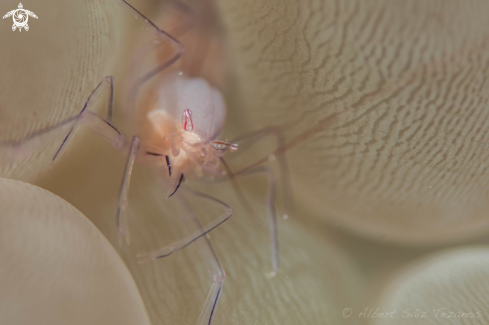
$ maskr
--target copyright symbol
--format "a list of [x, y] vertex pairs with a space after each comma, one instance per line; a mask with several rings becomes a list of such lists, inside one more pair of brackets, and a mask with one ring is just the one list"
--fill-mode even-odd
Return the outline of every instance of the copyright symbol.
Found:
[[344, 318], [349, 318], [352, 314], [352, 309], [350, 308], [346, 308], [344, 309], [342, 314]]

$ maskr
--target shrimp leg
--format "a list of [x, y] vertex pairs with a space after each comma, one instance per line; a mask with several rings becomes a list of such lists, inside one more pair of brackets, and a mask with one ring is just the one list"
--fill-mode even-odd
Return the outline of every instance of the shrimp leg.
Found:
[[[114, 77], [108, 76], [102, 80], [89, 97], [79, 114], [75, 117], [71, 118], [52, 127], [35, 134], [20, 142], [9, 146], [17, 151], [24, 148], [23, 152], [25, 155], [26, 143], [28, 149], [34, 149], [33, 144], [38, 144], [40, 139], [57, 131], [68, 129], [69, 130], [61, 145], [52, 159], [52, 165], [56, 162], [64, 151], [78, 129], [83, 126], [88, 126], [94, 130], [113, 145], [116, 150], [124, 151], [125, 141], [124, 137], [110, 122], [113, 115], [114, 85]], [[117, 222], [119, 243], [121, 244], [123, 236], [129, 245], [129, 233], [127, 227], [127, 219], [126, 215], [127, 199], [131, 174], [135, 159], [137, 155], [139, 147], [139, 139], [136, 135], [132, 140], [128, 156], [125, 171], [121, 187], [116, 218]], [[89, 109], [99, 98], [104, 92], [108, 92], [107, 116], [107, 120]]]
[[[260, 166], [249, 169], [242, 170], [235, 173], [233, 173], [225, 161], [221, 158], [222, 165], [225, 167], [226, 173], [229, 177], [232, 183], [236, 193], [241, 200], [242, 197], [245, 201], [244, 196], [235, 179], [237, 177], [249, 176], [255, 174], [261, 174], [267, 176], [270, 185], [268, 190], [267, 205], [269, 221], [270, 234], [272, 259], [272, 273], [269, 275], [274, 276], [278, 272], [280, 264], [278, 238], [278, 231], [276, 213], [275, 205], [277, 184], [275, 176], [272, 170], [267, 166]], [[247, 201], [241, 203], [248, 205]], [[219, 180], [213, 180], [216, 181], [222, 181], [223, 179]]]
[[135, 136], [132, 139], [132, 140], [128, 155], [124, 173], [121, 185], [118, 203], [118, 208], [116, 217], [118, 232], [118, 240], [119, 246], [123, 246], [122, 245], [123, 238], [125, 238], [127, 244], [130, 245], [130, 236], [128, 226], [127, 214], [128, 196], [131, 176], [134, 163], [139, 151], [140, 143], [139, 137]]
[[[110, 76], [103, 79], [88, 99], [85, 105], [53, 158], [52, 163], [54, 163], [64, 150], [76, 132], [78, 128], [84, 125], [89, 126], [97, 132], [104, 138], [112, 144], [114, 148], [123, 151], [125, 142], [124, 137], [110, 122], [112, 118], [113, 114], [114, 86], [114, 78]], [[118, 239], [119, 245], [122, 245], [122, 239], [125, 238], [128, 245], [130, 241], [126, 211], [128, 195], [131, 175], [133, 167], [139, 148], [139, 138], [134, 135], [128, 154], [127, 161], [119, 195], [118, 206], [116, 217], [118, 232]], [[109, 95], [107, 121], [97, 114], [89, 110], [90, 106], [95, 102], [102, 93], [108, 89]]]
[[205, 227], [198, 220], [189, 205], [184, 195], [180, 191], [174, 196], [180, 201], [187, 211], [186, 215], [180, 215], [181, 219], [184, 224], [189, 235], [183, 239], [175, 242], [170, 245], [150, 253], [138, 255], [141, 259], [138, 263], [143, 263], [167, 256], [178, 250], [183, 248], [195, 242], [197, 250], [207, 269], [213, 281], [212, 285], [196, 324], [199, 325], [210, 325], [221, 294], [225, 278], [225, 273], [217, 256], [208, 238], [204, 235], [225, 221], [231, 216], [233, 211], [231, 207], [218, 199], [203, 193], [185, 187], [184, 194], [191, 196], [202, 198], [217, 204], [224, 208], [225, 212], [215, 221]]
[[199, 228], [187, 236], [155, 251], [138, 255], [141, 260], [138, 262], [142, 263], [165, 257], [170, 255], [177, 251], [186, 247], [204, 235], [211, 231], [231, 217], [233, 210], [229, 205], [218, 199], [203, 193], [192, 190], [185, 187], [184, 191], [192, 196], [199, 197], [215, 203], [224, 209], [224, 213], [207, 225]]
[[[231, 141], [240, 144], [240, 150], [236, 153], [232, 154], [234, 158], [242, 154], [263, 138], [269, 136], [275, 136], [277, 141], [277, 149], [285, 145], [285, 140], [282, 131], [276, 127], [267, 127], [253, 132], [242, 134]], [[274, 156], [269, 156], [269, 158], [276, 159], [279, 169], [280, 177], [282, 184], [281, 188], [282, 190], [282, 198], [284, 207], [284, 217], [286, 218], [292, 214], [294, 210], [293, 197], [290, 191], [291, 187], [290, 182], [290, 175], [288, 163], [285, 153], [276, 157]], [[249, 166], [238, 171], [234, 174], [236, 175], [251, 169], [255, 167]]]
[[[196, 241], [196, 248], [201, 258], [205, 264], [212, 279], [213, 283], [207, 297], [202, 310], [197, 321], [196, 325], [211, 325], [216, 308], [223, 288], [225, 277], [225, 272], [214, 250], [210, 241], [207, 236], [204, 236]], [[187, 227], [187, 231], [192, 232], [197, 232], [202, 231], [203, 227], [189, 206], [184, 195], [178, 195], [184, 207], [187, 209], [189, 218], [182, 216], [182, 221]], [[227, 204], [209, 195], [196, 191], [188, 189], [185, 194], [198, 197], [212, 201], [224, 207], [229, 214], [229, 217], [232, 213], [232, 209]]]
[[[234, 177], [240, 177], [258, 174], [267, 176], [270, 185], [268, 190], [267, 205], [271, 243], [272, 259], [272, 276], [278, 272], [280, 264], [278, 238], [278, 231], [275, 205], [277, 184], [276, 178], [271, 168], [264, 166], [258, 166], [251, 169], [242, 170], [236, 173], [233, 173], [223, 159], [221, 161], [226, 170], [226, 174], [232, 175], [231, 182], [235, 181]], [[217, 203], [226, 209], [224, 214], [209, 224], [200, 228], [189, 236], [175, 242], [162, 248], [152, 252], [139, 255], [141, 263], [150, 261], [168, 256], [177, 251], [187, 246], [196, 240], [214, 229], [225, 221], [232, 215], [233, 211], [231, 207], [225, 203], [215, 198], [199, 192], [186, 188], [185, 191], [190, 192], [195, 196], [201, 197]], [[225, 181], [223, 178], [209, 181], [215, 183]], [[238, 186], [238, 196], [243, 196]]]
[[[81, 111], [77, 116], [70, 118], [55, 125], [35, 133], [19, 141], [0, 144], [0, 153], [1, 161], [14, 162], [28, 158], [47, 144], [54, 138], [66, 132], [68, 132], [61, 145], [52, 159], [52, 164], [59, 158], [79, 127], [85, 125], [90, 127], [101, 135], [113, 145], [117, 149], [122, 149], [124, 142], [124, 136], [110, 123], [111, 117], [112, 119], [114, 82], [113, 77], [109, 76], [103, 79], [88, 98]], [[108, 92], [108, 99], [107, 110], [108, 120], [104, 119], [97, 114], [89, 110], [90, 108], [104, 92]]]
[[[244, 206], [254, 214], [251, 208], [244, 198], [244, 196], [234, 178], [256, 174], [261, 174], [267, 176], [270, 184], [267, 201], [268, 212], [271, 243], [272, 259], [272, 275], [276, 274], [279, 268], [279, 254], [278, 235], [275, 202], [276, 196], [277, 182], [274, 173], [269, 167], [263, 166], [256, 166], [252, 165], [248, 167], [243, 168], [238, 171], [233, 173], [225, 161], [221, 160], [223, 166], [225, 167], [227, 176], [231, 181], [238, 197]], [[275, 136], [277, 141], [277, 147], [279, 148], [285, 145], [285, 139], [280, 129], [275, 127], [268, 127], [255, 131], [241, 135], [231, 141], [240, 143], [240, 150], [232, 157], [236, 157], [249, 149], [261, 139], [267, 136]], [[282, 193], [284, 209], [284, 217], [288, 217], [293, 210], [293, 200], [290, 191], [290, 183], [288, 162], [285, 155], [280, 155], [276, 157], [278, 165], [280, 176], [282, 183]], [[248, 145], [243, 146], [242, 142], [248, 141]]]
[[[76, 118], [74, 123], [54, 156], [52, 160], [52, 165], [60, 157], [66, 148], [67, 144], [71, 141], [78, 129], [82, 126], [88, 126], [98, 133], [109, 142], [112, 144], [115, 149], [122, 149], [125, 141], [123, 136], [111, 123], [113, 112], [114, 90], [114, 78], [111, 76], [107, 76], [102, 80], [89, 97], [83, 108]], [[104, 91], [108, 91], [107, 120], [103, 118], [99, 115], [89, 110]]]

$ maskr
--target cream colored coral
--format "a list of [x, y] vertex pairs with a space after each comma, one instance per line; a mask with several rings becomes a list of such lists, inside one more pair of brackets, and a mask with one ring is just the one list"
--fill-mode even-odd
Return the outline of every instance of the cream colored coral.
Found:
[[117, 253], [106, 239], [90, 221], [71, 205], [48, 191], [22, 182], [0, 178], [0, 323], [24, 325], [31, 324], [47, 325], [56, 324], [113, 324], [142, 325], [149, 324], [149, 319], [142, 300], [132, 276]]
[[[335, 239], [329, 239], [324, 220], [347, 230], [388, 243], [394, 241], [412, 244], [441, 243], [487, 233], [487, 82], [487, 2], [430, 1], [261, 1], [219, 0], [219, 7], [227, 30], [233, 69], [229, 80], [227, 132], [247, 131], [275, 123], [294, 122], [285, 129], [289, 141], [302, 134], [308, 137], [287, 153], [293, 172], [293, 189], [298, 205], [296, 213], [280, 223], [283, 270], [276, 278], [268, 279], [269, 249], [266, 234], [253, 227], [229, 188], [217, 187], [213, 193], [236, 208], [234, 217], [210, 235], [228, 276], [215, 320], [216, 324], [242, 323], [291, 324], [355, 324], [363, 320], [342, 317], [343, 308], [365, 307], [376, 298], [372, 292], [364, 293], [360, 272], [365, 271], [374, 279], [393, 270], [390, 255], [401, 265], [417, 253], [374, 246], [344, 235], [343, 241], [360, 266], [353, 266]], [[66, 29], [68, 38], [51, 38], [53, 31], [33, 34], [49, 12], [30, 7], [40, 17], [26, 34], [44, 63], [39, 65], [13, 34], [0, 34], [13, 45], [2, 48], [1, 54], [13, 64], [0, 63], [6, 79], [1, 78], [1, 139], [15, 139], [76, 113], [94, 85], [107, 73], [102, 67], [111, 67], [113, 57], [103, 32], [119, 24], [111, 12], [99, 7], [99, 2], [71, 2], [57, 18], [87, 28]], [[166, 259], [138, 266], [133, 255], [166, 245], [178, 236], [178, 207], [173, 210], [151, 171], [136, 168], [131, 189], [129, 211], [133, 245], [119, 250], [138, 286], [153, 324], [191, 324], [196, 320], [210, 284], [205, 268], [191, 247]], [[35, 157], [26, 165], [6, 169], [9, 175], [28, 175], [30, 180], [60, 196], [78, 208], [114, 243], [115, 235], [114, 215], [124, 159], [92, 132], [81, 132], [65, 157], [48, 173], [41, 163], [51, 157]], [[261, 181], [254, 181], [245, 189], [258, 215], [265, 216]], [[30, 79], [12, 83], [17, 76], [13, 68], [32, 64]], [[41, 46], [49, 40], [68, 53], [52, 61], [48, 49]], [[198, 216], [208, 221], [217, 211], [196, 201]], [[413, 280], [402, 278], [397, 285], [399, 302], [405, 298], [400, 290]], [[421, 301], [436, 302], [425, 290], [413, 293]], [[322, 124], [324, 131], [312, 137], [305, 131]], [[25, 103], [21, 102], [26, 91], [16, 89], [22, 84], [30, 90]], [[438, 292], [449, 295], [451, 281]], [[60, 27], [56, 20], [48, 20], [45, 26]], [[461, 306], [464, 297], [454, 297], [453, 303]], [[22, 47], [19, 58], [9, 50]], [[53, 0], [53, 8], [65, 5]], [[476, 253], [464, 251], [469, 257]], [[460, 289], [468, 290], [472, 283]]]
[[[235, 127], [256, 128], [274, 123], [293, 122], [286, 128], [290, 139], [323, 122], [323, 131], [299, 144], [288, 153], [293, 171], [296, 194], [316, 218], [337, 223], [357, 233], [383, 241], [395, 241], [413, 244], [449, 241], [487, 233], [489, 228], [487, 191], [489, 155], [488, 144], [489, 110], [488, 59], [489, 2], [483, 0], [467, 2], [438, 0], [418, 1], [369, 1], [221, 0], [220, 5], [229, 32], [230, 50], [235, 59], [236, 79], [240, 92], [239, 117]], [[332, 124], [326, 119], [335, 117]]]
[[488, 275], [487, 266], [489, 262], [489, 250], [487, 246], [471, 246], [463, 248], [453, 249], [432, 255], [407, 267], [396, 275], [388, 285], [378, 305], [389, 311], [396, 311], [392, 317], [369, 319], [369, 324], [400, 324], [451, 324], [455, 325], [470, 324], [487, 324], [489, 313], [488, 305], [489, 299], [489, 285], [486, 280]]

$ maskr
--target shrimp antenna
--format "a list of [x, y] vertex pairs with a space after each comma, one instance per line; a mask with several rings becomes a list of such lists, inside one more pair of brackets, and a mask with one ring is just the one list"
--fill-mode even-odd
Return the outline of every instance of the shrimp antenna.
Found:
[[[278, 156], [284, 153], [288, 150], [309, 139], [332, 124], [339, 119], [338, 114], [327, 117], [321, 121], [314, 127], [298, 135], [283, 145], [282, 145], [272, 152], [273, 155]], [[269, 154], [261, 159], [260, 159], [255, 162], [242, 170], [238, 171], [241, 172], [246, 171], [261, 165], [269, 161]]]

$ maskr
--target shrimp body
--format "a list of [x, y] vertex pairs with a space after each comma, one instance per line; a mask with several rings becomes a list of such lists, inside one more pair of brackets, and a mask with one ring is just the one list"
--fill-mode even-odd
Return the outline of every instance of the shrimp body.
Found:
[[147, 115], [154, 132], [158, 152], [169, 157], [173, 169], [188, 176], [201, 177], [205, 174], [212, 176], [222, 175], [220, 168], [220, 158], [228, 151], [237, 151], [237, 145], [226, 141], [217, 139], [224, 126], [226, 111], [226, 106], [222, 94], [205, 80], [201, 78], [191, 78], [184, 76], [179, 73], [168, 76], [162, 81], [158, 91], [155, 107]]

